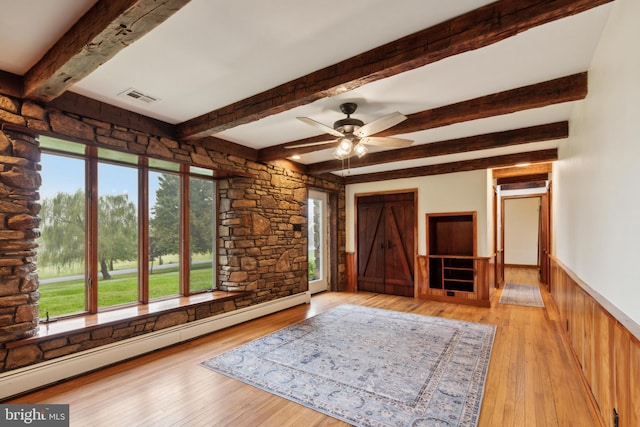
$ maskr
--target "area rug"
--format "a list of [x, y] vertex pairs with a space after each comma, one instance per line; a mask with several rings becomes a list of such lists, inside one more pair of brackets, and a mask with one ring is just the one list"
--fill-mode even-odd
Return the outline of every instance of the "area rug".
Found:
[[202, 362], [203, 366], [357, 426], [477, 426], [484, 388], [496, 326], [345, 304]]
[[507, 283], [502, 291], [499, 303], [504, 304], [521, 305], [535, 307], [543, 307], [545, 306], [538, 286], [530, 285], [513, 284]]

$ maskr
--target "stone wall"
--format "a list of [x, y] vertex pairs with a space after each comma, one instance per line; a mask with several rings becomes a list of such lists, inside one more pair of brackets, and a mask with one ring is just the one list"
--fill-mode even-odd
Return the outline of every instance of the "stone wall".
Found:
[[[344, 289], [344, 186], [337, 181], [308, 176], [288, 169], [277, 163], [264, 164], [219, 152], [212, 148], [179, 141], [95, 119], [68, 113], [30, 101], [0, 95], [0, 123], [13, 125], [31, 132], [160, 159], [236, 172], [241, 176], [222, 179], [218, 182], [219, 194], [219, 289], [250, 291], [250, 295], [223, 306], [222, 310], [230, 310], [307, 291], [307, 188], [312, 187], [331, 191], [337, 201], [339, 222], [333, 226], [337, 234], [337, 264], [332, 289]], [[0, 132], [0, 289], [0, 371], [30, 364], [157, 329], [126, 323], [112, 328], [110, 335], [99, 338], [93, 333], [81, 333], [20, 346], [2, 344], [36, 335], [38, 328], [38, 283], [36, 270], [38, 226], [39, 151], [36, 139], [12, 130]], [[191, 318], [186, 308], [181, 322], [188, 322]]]
[[34, 342], [0, 351], [6, 354], [1, 358], [2, 362], [0, 371], [6, 371], [53, 359], [70, 354], [90, 349], [118, 341], [205, 318], [237, 309], [234, 299], [225, 301], [204, 303], [193, 307], [177, 309], [167, 312], [142, 316], [132, 320], [117, 322], [80, 331], [63, 336], [54, 337], [44, 340], [35, 340]]
[[300, 176], [296, 174], [285, 175], [285, 170], [275, 171], [271, 168], [254, 162], [247, 162], [247, 170], [257, 178], [232, 178], [219, 184], [219, 221], [220, 289], [231, 291], [255, 291], [255, 303], [302, 292], [308, 290], [307, 273], [307, 221], [306, 216], [307, 190]]
[[37, 141], [30, 136], [0, 132], [0, 343], [33, 336], [38, 332], [38, 284], [35, 264], [39, 221], [37, 217], [40, 209], [37, 192], [40, 186], [39, 164], [40, 156]]

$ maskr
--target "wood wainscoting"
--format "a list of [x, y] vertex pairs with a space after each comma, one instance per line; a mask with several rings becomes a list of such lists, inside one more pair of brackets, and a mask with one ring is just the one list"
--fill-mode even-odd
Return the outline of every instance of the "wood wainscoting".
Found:
[[[570, 341], [576, 360], [599, 408], [605, 426], [634, 427], [640, 426], [640, 327], [622, 314], [613, 315], [615, 307], [608, 307], [608, 303], [555, 258], [551, 257], [551, 294], [560, 314], [562, 323]], [[617, 414], [618, 420], [617, 425], [615, 419]]]
[[345, 277], [345, 291], [350, 292], [357, 292], [357, 275], [356, 256], [356, 252], [346, 252], [345, 263], [346, 272]]

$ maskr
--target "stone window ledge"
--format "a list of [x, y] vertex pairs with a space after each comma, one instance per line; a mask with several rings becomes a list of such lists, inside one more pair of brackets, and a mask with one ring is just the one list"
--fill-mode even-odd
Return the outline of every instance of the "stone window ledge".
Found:
[[102, 311], [96, 314], [81, 315], [72, 317], [59, 319], [48, 323], [40, 323], [37, 335], [25, 339], [4, 343], [7, 349], [29, 345], [56, 338], [63, 337], [82, 332], [86, 332], [103, 327], [137, 320], [144, 321], [144, 319], [189, 308], [195, 308], [213, 303], [222, 303], [242, 297], [250, 294], [250, 292], [230, 292], [213, 290], [215, 291], [183, 297], [177, 297], [151, 302], [145, 305], [138, 305]]

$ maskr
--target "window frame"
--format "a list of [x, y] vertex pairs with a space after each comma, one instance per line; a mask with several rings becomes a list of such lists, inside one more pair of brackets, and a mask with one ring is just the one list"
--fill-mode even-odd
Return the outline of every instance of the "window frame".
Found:
[[[47, 142], [40, 152], [50, 155], [67, 157], [84, 160], [85, 164], [86, 225], [85, 242], [85, 296], [85, 311], [55, 316], [51, 318], [68, 318], [139, 305], [146, 305], [152, 302], [210, 292], [217, 290], [218, 248], [217, 239], [219, 188], [217, 184], [216, 170], [184, 164], [173, 161], [153, 159], [142, 155], [122, 153], [123, 156], [134, 156], [138, 162], [121, 161], [101, 155], [100, 150], [118, 155], [119, 151], [108, 148], [101, 148], [56, 138], [47, 138]], [[138, 236], [137, 240], [138, 252], [137, 259], [138, 281], [137, 302], [102, 307], [98, 306], [98, 281], [99, 269], [98, 246], [98, 178], [98, 167], [99, 163], [105, 163], [138, 169], [138, 193], [137, 204]], [[149, 245], [150, 224], [149, 175], [150, 171], [178, 175], [180, 180], [179, 247], [179, 294], [150, 298], [149, 263], [150, 258]], [[212, 256], [212, 266], [214, 277], [210, 288], [190, 291], [190, 282], [189, 260], [190, 252], [189, 217], [189, 182], [191, 177], [214, 181], [213, 215]], [[81, 145], [84, 149], [84, 154], [79, 153]], [[60, 147], [56, 147], [56, 141], [60, 141]]]
[[[329, 199], [329, 194], [323, 191], [310, 189], [307, 196], [308, 205], [312, 204], [311, 200], [316, 200], [320, 202], [320, 230], [318, 230], [320, 240], [319, 251], [320, 266], [316, 265], [316, 269], [320, 270], [320, 278], [316, 279], [308, 278], [309, 291], [313, 294], [325, 291], [329, 289], [330, 285], [330, 246], [329, 226], [330, 222]], [[312, 240], [311, 233], [315, 231], [311, 228], [316, 226], [313, 218], [308, 218], [309, 229], [308, 232], [308, 245]], [[308, 251], [307, 258], [310, 263], [310, 251]]]

